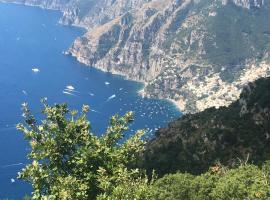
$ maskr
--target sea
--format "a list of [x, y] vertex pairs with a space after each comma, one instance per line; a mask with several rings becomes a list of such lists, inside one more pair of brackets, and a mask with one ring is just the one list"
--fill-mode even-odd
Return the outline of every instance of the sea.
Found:
[[181, 113], [174, 104], [165, 100], [142, 98], [137, 92], [144, 87], [142, 83], [126, 80], [120, 76], [105, 73], [79, 63], [76, 59], [63, 53], [67, 50], [76, 38], [84, 34], [85, 30], [80, 28], [60, 25], [58, 22], [61, 17], [61, 12], [14, 4], [8, 4], [0, 3], [0, 199], [21, 199], [27, 194], [31, 194], [31, 186], [27, 183], [17, 179], [17, 174], [29, 161], [26, 156], [29, 151], [29, 146], [24, 137], [15, 127], [17, 123], [23, 122], [21, 107], [22, 103], [27, 102], [32, 113], [39, 119], [43, 117], [41, 113], [42, 107], [40, 100], [46, 96], [50, 104], [67, 102], [71, 109], [81, 109], [83, 104], [89, 105], [91, 110], [88, 117], [91, 122], [93, 134], [101, 135], [105, 131], [110, 117], [116, 114], [122, 114], [132, 110], [135, 114], [135, 120], [131, 125], [126, 137], [131, 136], [137, 129], [144, 129], [150, 137], [157, 128], [164, 127], [172, 120], [180, 117]]

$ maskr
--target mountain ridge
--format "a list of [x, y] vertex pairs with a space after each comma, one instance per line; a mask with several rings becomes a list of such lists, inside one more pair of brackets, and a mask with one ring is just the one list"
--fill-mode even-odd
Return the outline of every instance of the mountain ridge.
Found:
[[[89, 33], [75, 41], [74, 45], [70, 48], [70, 53], [83, 63], [94, 66], [101, 70], [123, 75], [131, 79], [147, 83], [141, 94], [149, 97], [173, 99], [183, 112], [194, 112], [201, 111], [209, 107], [229, 105], [239, 97], [241, 89], [250, 81], [269, 75], [268, 50], [260, 50], [261, 47], [253, 47], [257, 42], [257, 35], [253, 42], [252, 35], [246, 35], [247, 39], [252, 41], [248, 44], [237, 35], [246, 33], [241, 30], [232, 34], [230, 28], [237, 29], [238, 23], [248, 17], [253, 18], [253, 12], [261, 12], [265, 2], [248, 5], [244, 2], [235, 2], [244, 7], [236, 7], [233, 3], [223, 1], [215, 3], [207, 1], [178, 1], [170, 1], [171, 3], [161, 10], [155, 10], [152, 16], [146, 21], [144, 16], [140, 18], [132, 16], [128, 19], [137, 20], [130, 26], [122, 26], [120, 19], [110, 22], [111, 29], [104, 33], [104, 38], [113, 38], [112, 42], [108, 41], [102, 41], [102, 37], [95, 38], [95, 34]], [[232, 11], [240, 20], [226, 30], [229, 35], [228, 44], [222, 41], [225, 36], [219, 29], [227, 24], [222, 25], [224, 17], [218, 18], [218, 12], [226, 14]], [[110, 43], [106, 50], [100, 54], [98, 47], [103, 47], [104, 43]], [[153, 9], [150, 4], [145, 11], [140, 11], [139, 15]], [[233, 17], [224, 20], [230, 25], [234, 21]], [[127, 38], [124, 37], [126, 32], [130, 33]], [[238, 16], [238, 12], [242, 12], [243, 16]], [[254, 52], [247, 50], [254, 48]], [[180, 22], [182, 25], [174, 25]], [[213, 29], [211, 35], [209, 29]], [[219, 44], [214, 40], [220, 40]], [[235, 41], [241, 41], [235, 45]], [[256, 59], [261, 56], [261, 60]], [[213, 22], [212, 18], [216, 18]]]
[[170, 99], [176, 103], [180, 110], [186, 113], [194, 113], [213, 106], [217, 107], [229, 105], [239, 97], [241, 89], [249, 82], [261, 77], [269, 76], [270, 72], [269, 55], [270, 45], [270, 24], [261, 19], [269, 18], [270, 4], [263, 0], [219, 0], [215, 1], [205, 0], [170, 0], [166, 1], [156, 0], [132, 0], [128, 1], [118, 0], [104, 0], [100, 1], [92, 0], [87, 2], [71, 0], [53, 0], [49, 1], [39, 0], [10, 0], [14, 2], [31, 5], [38, 5], [45, 8], [59, 9], [64, 13], [60, 23], [85, 27], [87, 31], [85, 35], [78, 37], [69, 50], [70, 54], [86, 65], [93, 66], [101, 70], [122, 75], [129, 79], [144, 82], [146, 87], [140, 92], [143, 96]]

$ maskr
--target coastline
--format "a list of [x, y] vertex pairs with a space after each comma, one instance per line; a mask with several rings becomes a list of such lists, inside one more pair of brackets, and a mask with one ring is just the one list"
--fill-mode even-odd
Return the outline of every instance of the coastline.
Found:
[[[65, 51], [65, 55], [70, 56], [76, 59], [76, 61], [86, 66], [87, 67], [92, 67], [96, 69], [105, 73], [109, 73], [113, 75], [117, 75], [126, 80], [137, 82], [142, 84], [141, 88], [137, 90], [137, 94], [141, 96], [142, 97], [147, 98], [158, 99], [167, 101], [171, 103], [175, 106], [176, 110], [182, 113], [186, 113], [184, 111], [183, 102], [177, 101], [173, 99], [165, 98], [160, 98], [148, 96], [148, 94], [144, 92], [146, 82], [145, 82], [141, 80], [133, 79], [129, 78], [126, 74], [119, 72], [113, 71], [109, 71], [94, 65], [90, 65], [90, 64], [86, 62], [78, 56], [77, 56], [70, 51], [70, 47]], [[9, 2], [5, 0], [0, 0], [0, 3], [13, 4], [21, 5], [23, 6], [36, 7], [45, 10], [59, 11], [62, 15], [58, 22], [61, 25], [65, 26], [69, 26], [78, 28], [82, 28], [85, 31], [90, 30], [87, 27], [79, 24], [73, 24], [75, 23], [70, 24], [66, 24], [61, 22], [61, 20], [64, 16], [64, 10], [59, 7], [60, 8], [52, 7], [48, 7], [41, 5], [37, 5], [26, 3], [22, 3], [14, 1], [13, 2]], [[73, 42], [75, 42], [76, 38]]]
[[[62, 18], [64, 15], [64, 13], [65, 11], [59, 7], [60, 8], [48, 7], [42, 5], [25, 3], [21, 3], [16, 1], [12, 1], [12, 2], [4, 0], [0, 0], [0, 3], [10, 4], [14, 4], [24, 6], [34, 7], [39, 8], [43, 10], [48, 10], [61, 12]], [[67, 26], [75, 27], [84, 29], [86, 31], [89, 29], [85, 26], [78, 24], [73, 23], [71, 24], [66, 24], [61, 22], [61, 17], [58, 22], [60, 25]]]
[[141, 88], [137, 90], [137, 94], [142, 97], [145, 98], [149, 98], [163, 100], [167, 101], [173, 104], [174, 105], [176, 110], [184, 114], [186, 113], [184, 110], [185, 105], [186, 103], [180, 100], [181, 101], [177, 101], [173, 99], [165, 98], [161, 98], [148, 96], [148, 94], [144, 92], [144, 90], [146, 86], [146, 82], [145, 82], [141, 80], [135, 80], [130, 78], [123, 73], [115, 71], [110, 71], [106, 70], [103, 68], [98, 67], [94, 65], [91, 65], [84, 60], [85, 59], [78, 56], [77, 56], [70, 51], [70, 50], [71, 49], [67, 50], [69, 56], [70, 56], [76, 59], [76, 61], [86, 66], [87, 67], [92, 67], [96, 69], [105, 73], [110, 73], [110, 74], [119, 76], [124, 79], [130, 81], [132, 81], [143, 84]]

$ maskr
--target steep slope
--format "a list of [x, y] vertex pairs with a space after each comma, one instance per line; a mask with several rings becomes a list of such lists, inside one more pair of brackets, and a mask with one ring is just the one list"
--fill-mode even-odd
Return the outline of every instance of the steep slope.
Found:
[[37, 6], [46, 9], [60, 10], [65, 11], [63, 10], [68, 9], [70, 3], [76, 0], [0, 0], [0, 2], [9, 3], [14, 3], [26, 5], [31, 6]]
[[245, 160], [249, 159], [249, 162], [259, 164], [266, 160], [270, 155], [270, 78], [265, 79], [260, 79], [253, 83], [250, 83], [243, 91], [239, 100], [227, 107], [223, 107], [218, 109], [211, 108], [199, 113], [191, 115], [187, 115], [169, 124], [167, 128], [161, 129], [156, 133], [156, 137], [148, 142], [144, 156], [144, 166], [150, 170], [155, 169], [160, 174], [171, 173], [179, 170], [183, 172], [200, 173], [208, 170], [209, 166], [213, 166], [217, 162], [227, 165], [233, 165], [239, 162], [239, 159]]
[[60, 9], [63, 13], [62, 23], [85, 27], [88, 31], [85, 35], [77, 39], [69, 50], [70, 54], [76, 57], [81, 62], [105, 71], [123, 75], [127, 78], [144, 82], [146, 87], [140, 93], [149, 97], [173, 99], [183, 112], [197, 112], [213, 106], [218, 107], [230, 104], [238, 98], [241, 90], [248, 81], [253, 81], [260, 77], [269, 76], [270, 72], [269, 56], [270, 44], [270, 20], [264, 20], [270, 18], [270, 1], [261, 0], [138, 0], [4, 0], [8, 2], [13, 2], [53, 9]]
[[25, 5], [36, 6], [47, 9], [52, 9], [59, 10], [63, 12], [63, 16], [60, 22], [64, 24], [69, 25], [81, 26], [87, 29], [91, 29], [99, 25], [106, 23], [123, 14], [134, 8], [137, 8], [149, 0], [131, 0], [127, 1], [123, 0], [0, 0], [0, 2], [4, 2], [24, 4]]
[[237, 99], [243, 86], [249, 81], [269, 75], [270, 65], [269, 67], [270, 22], [264, 19], [270, 18], [270, 9], [269, 2], [259, 1], [221, 1], [199, 0], [195, 1], [189, 0], [169, 0], [165, 1], [154, 0], [144, 4], [137, 10], [132, 9], [124, 15], [117, 17], [103, 25], [91, 30], [82, 37], [76, 40], [70, 51], [80, 61], [84, 63], [112, 73], [121, 74], [131, 79], [146, 82], [146, 87], [141, 93], [146, 96], [171, 99], [176, 101], [183, 112], [196, 112], [212, 106], [218, 106], [228, 105]]

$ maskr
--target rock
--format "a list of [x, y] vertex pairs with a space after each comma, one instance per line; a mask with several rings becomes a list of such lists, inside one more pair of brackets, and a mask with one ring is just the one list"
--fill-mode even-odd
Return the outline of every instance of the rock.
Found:
[[180, 108], [184, 112], [194, 113], [210, 107], [227, 106], [239, 97], [241, 89], [249, 82], [261, 77], [269, 76], [270, 72], [269, 64], [270, 38], [270, 21], [264, 20], [270, 17], [270, 2], [263, 0], [218, 0], [214, 1], [194, 0], [94, 0], [87, 2], [80, 0], [52, 0], [48, 1], [42, 0], [13, 0], [14, 2], [40, 6], [45, 8], [58, 9], [63, 12], [62, 23], [84, 27], [88, 30], [86, 34], [78, 38], [69, 49], [69, 53], [74, 56], [82, 63], [93, 66], [101, 70], [123, 75], [129, 79], [145, 82], [145, 87], [142, 92], [145, 96], [157, 98], [164, 98], [173, 100]]

